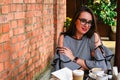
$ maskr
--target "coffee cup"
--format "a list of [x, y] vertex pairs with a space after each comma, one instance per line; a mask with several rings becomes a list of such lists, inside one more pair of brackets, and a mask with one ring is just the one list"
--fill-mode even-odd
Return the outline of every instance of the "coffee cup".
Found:
[[117, 66], [113, 66], [113, 75], [117, 76], [118, 74], [118, 67]]
[[99, 75], [104, 74], [104, 70], [101, 68], [91, 68], [93, 69], [89, 70], [89, 73], [94, 73], [92, 74]]
[[84, 71], [82, 70], [74, 70], [73, 73], [73, 80], [83, 80], [84, 75]]
[[118, 73], [117, 78], [117, 80], [120, 80], [120, 73]]
[[107, 74], [103, 74], [101, 75], [97, 75], [97, 79], [95, 80], [108, 80], [108, 75]]

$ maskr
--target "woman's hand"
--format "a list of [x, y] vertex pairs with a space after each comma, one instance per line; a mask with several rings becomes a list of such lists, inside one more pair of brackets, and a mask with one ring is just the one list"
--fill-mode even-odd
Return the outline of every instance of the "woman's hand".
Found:
[[74, 56], [72, 52], [69, 48], [64, 47], [60, 47], [59, 50], [59, 52], [65, 55], [71, 59], [73, 61], [75, 57]]

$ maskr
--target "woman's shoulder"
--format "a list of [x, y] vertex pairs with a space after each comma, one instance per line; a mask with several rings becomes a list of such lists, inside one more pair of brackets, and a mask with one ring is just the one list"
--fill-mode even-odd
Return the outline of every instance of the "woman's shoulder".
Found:
[[98, 33], [96, 32], [95, 31], [91, 38], [89, 38], [89, 42], [94, 43], [98, 42], [99, 40], [100, 42], [100, 37]]
[[99, 38], [100, 40], [100, 37], [98, 33], [96, 32], [94, 32], [94, 33], [90, 39], [94, 41], [98, 40]]
[[100, 35], [99, 34], [95, 32], [94, 35], [94, 41], [97, 42], [100, 40]]
[[63, 47], [63, 45], [64, 35], [62, 34], [60, 34], [58, 40], [58, 45], [59, 47]]
[[102, 42], [99, 34], [98, 33], [94, 33], [94, 39], [96, 47], [97, 47], [102, 44]]

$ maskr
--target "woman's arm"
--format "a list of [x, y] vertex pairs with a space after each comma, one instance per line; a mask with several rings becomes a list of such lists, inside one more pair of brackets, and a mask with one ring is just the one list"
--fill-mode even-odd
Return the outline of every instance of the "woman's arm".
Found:
[[65, 55], [71, 59], [71, 60], [75, 62], [81, 66], [83, 67], [80, 69], [87, 70], [88, 70], [88, 67], [86, 65], [84, 60], [80, 58], [77, 58], [75, 57], [70, 49], [65, 47], [61, 47], [60, 49], [59, 47], [59, 52]]

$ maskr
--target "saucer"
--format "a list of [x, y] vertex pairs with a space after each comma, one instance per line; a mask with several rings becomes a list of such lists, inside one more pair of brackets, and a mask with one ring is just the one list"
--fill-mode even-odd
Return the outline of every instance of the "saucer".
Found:
[[92, 74], [94, 73], [89, 73], [89, 77], [96, 80], [97, 76], [98, 75]]

